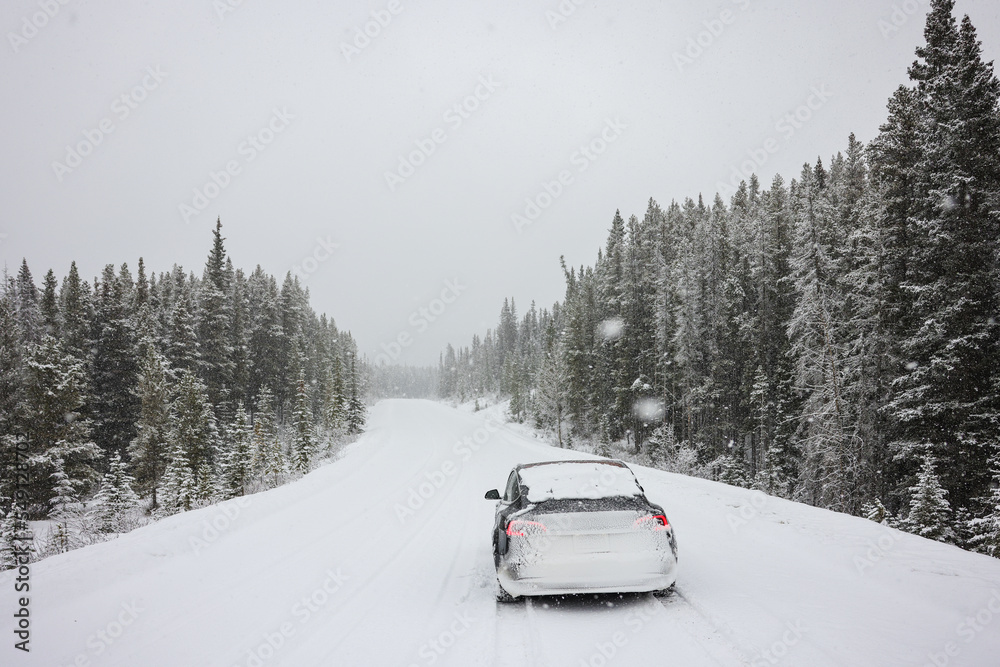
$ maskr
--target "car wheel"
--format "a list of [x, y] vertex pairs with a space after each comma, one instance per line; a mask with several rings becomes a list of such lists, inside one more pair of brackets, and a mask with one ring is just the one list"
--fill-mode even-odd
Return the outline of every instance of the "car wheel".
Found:
[[498, 580], [496, 580], [495, 587], [495, 593], [496, 601], [500, 603], [510, 603], [515, 602], [519, 599], [511, 595], [506, 591]]
[[653, 595], [656, 597], [669, 597], [674, 593], [675, 589], [675, 585], [671, 584], [669, 587], [664, 589], [653, 591]]

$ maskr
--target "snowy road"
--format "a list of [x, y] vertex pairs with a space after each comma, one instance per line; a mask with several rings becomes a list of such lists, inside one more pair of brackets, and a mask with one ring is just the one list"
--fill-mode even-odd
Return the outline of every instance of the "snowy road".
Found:
[[247, 499], [176, 516], [107, 543], [36, 563], [31, 570], [31, 654], [14, 651], [12, 616], [15, 600], [10, 572], [0, 575], [2, 613], [0, 665], [196, 666], [259, 667], [274, 665], [429, 666], [774, 665], [957, 665], [992, 666], [1000, 663], [1000, 562], [885, 529], [872, 523], [700, 480], [634, 467], [651, 500], [664, 506], [679, 536], [680, 566], [677, 593], [663, 600], [646, 595], [576, 599], [537, 599], [511, 605], [495, 604], [489, 535], [494, 507], [482, 494], [501, 485], [515, 462], [580, 457], [578, 453], [543, 446], [491, 421], [431, 402], [392, 400], [373, 408], [368, 432], [339, 460], [290, 485]]

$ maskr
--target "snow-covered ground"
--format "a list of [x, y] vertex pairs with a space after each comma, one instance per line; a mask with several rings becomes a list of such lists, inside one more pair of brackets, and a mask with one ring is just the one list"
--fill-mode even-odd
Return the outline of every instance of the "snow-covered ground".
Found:
[[494, 602], [490, 531], [494, 504], [482, 498], [487, 489], [500, 487], [516, 462], [584, 457], [580, 453], [547, 447], [491, 419], [489, 412], [472, 414], [428, 401], [388, 400], [373, 408], [368, 432], [338, 460], [291, 484], [262, 494], [170, 518], [112, 541], [54, 557], [31, 566], [31, 653], [15, 651], [12, 614], [16, 602], [11, 572], [1, 575], [0, 665], [75, 665], [260, 667], [274, 665], [430, 666], [773, 665], [825, 666], [1000, 665], [1000, 561], [883, 528], [873, 523], [706, 481], [633, 467], [651, 499], [665, 507], [679, 537], [680, 569], [676, 595], [661, 600], [645, 595], [533, 600], [507, 606]]

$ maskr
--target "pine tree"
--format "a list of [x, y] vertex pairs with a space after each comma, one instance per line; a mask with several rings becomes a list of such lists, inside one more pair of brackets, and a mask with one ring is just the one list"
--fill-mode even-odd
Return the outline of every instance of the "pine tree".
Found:
[[139, 507], [139, 498], [133, 490], [134, 478], [126, 471], [126, 464], [117, 453], [112, 458], [109, 464], [109, 471], [105, 474], [98, 492], [95, 496], [91, 511], [96, 520], [99, 531], [116, 533], [127, 532], [136, 526], [135, 514]]
[[250, 397], [250, 377], [252, 360], [249, 354], [250, 336], [249, 319], [249, 304], [247, 292], [247, 281], [242, 270], [233, 270], [232, 261], [227, 259], [226, 273], [234, 276], [231, 292], [231, 316], [228, 333], [231, 352], [232, 373], [230, 397], [232, 401], [246, 405]]
[[272, 486], [277, 486], [286, 469], [284, 454], [279, 441], [274, 408], [274, 397], [265, 386], [258, 396], [253, 427], [253, 443], [252, 468], [256, 474], [260, 475], [262, 483], [266, 483], [269, 475], [271, 479]]
[[232, 360], [233, 348], [231, 339], [232, 315], [232, 287], [231, 264], [227, 267], [224, 239], [221, 235], [221, 220], [217, 220], [213, 236], [213, 246], [207, 261], [200, 287], [199, 300], [198, 334], [201, 368], [209, 399], [213, 405], [219, 406], [228, 399], [232, 388], [234, 365]]
[[185, 292], [178, 296], [170, 315], [168, 338], [166, 349], [166, 355], [171, 367], [175, 373], [184, 370], [195, 372], [201, 367], [201, 357], [198, 340], [194, 325], [194, 318], [189, 297]]
[[13, 289], [6, 279], [0, 287], [0, 498], [13, 496], [14, 468], [17, 461], [15, 446], [25, 438], [21, 427], [24, 410], [24, 393], [22, 387], [24, 364], [23, 352], [14, 315]]
[[194, 473], [191, 468], [190, 462], [185, 454], [183, 444], [178, 440], [173, 440], [168, 463], [161, 482], [158, 510], [156, 516], [166, 516], [180, 512], [191, 510], [196, 504], [197, 490]]
[[1000, 447], [995, 447], [991, 463], [993, 479], [989, 494], [984, 498], [982, 503], [985, 509], [982, 516], [972, 518], [968, 523], [968, 528], [971, 536], [968, 542], [968, 547], [978, 552], [995, 557], [1000, 558]]
[[295, 435], [292, 447], [294, 468], [304, 474], [310, 470], [315, 453], [315, 440], [313, 432], [313, 421], [311, 411], [309, 407], [309, 397], [304, 376], [300, 376], [297, 385], [293, 415], [293, 427]]
[[932, 456], [925, 454], [916, 485], [910, 487], [911, 496], [910, 511], [905, 523], [906, 530], [920, 536], [942, 542], [955, 543], [956, 535], [951, 525], [951, 507], [946, 497], [949, 493], [942, 487], [935, 469], [936, 462]]
[[53, 484], [53, 496], [50, 501], [50, 517], [54, 522], [50, 535], [48, 549], [55, 553], [63, 553], [82, 545], [80, 536], [87, 528], [83, 504], [69, 476], [65, 472], [62, 458], [56, 458], [53, 462], [53, 470], [51, 477]]
[[325, 366], [327, 378], [323, 406], [323, 412], [326, 428], [332, 432], [340, 431], [344, 427], [346, 416], [347, 398], [345, 394], [345, 389], [343, 377], [343, 362], [339, 354], [335, 352], [326, 359]]
[[555, 431], [559, 447], [565, 447], [563, 435], [567, 411], [567, 397], [569, 381], [565, 352], [557, 338], [554, 324], [549, 324], [546, 356], [540, 370], [537, 384], [538, 398], [536, 405], [536, 413], [539, 426]]
[[843, 268], [840, 254], [845, 244], [845, 234], [838, 224], [825, 171], [819, 162], [814, 169], [804, 166], [801, 182], [795, 186], [796, 249], [793, 261], [796, 288], [799, 298], [788, 328], [796, 363], [796, 386], [805, 396], [799, 427], [805, 452], [799, 496], [810, 503], [840, 511], [855, 512], [858, 508], [855, 493], [858, 465], [852, 433], [853, 414], [844, 396], [844, 352], [841, 332], [845, 297], [841, 283]]
[[896, 458], [915, 466], [918, 455], [929, 448], [942, 464], [942, 482], [956, 506], [966, 506], [983, 495], [990, 481], [987, 462], [1000, 404], [997, 379], [1000, 324], [997, 320], [997, 259], [1000, 248], [1000, 88], [991, 63], [984, 63], [976, 32], [967, 16], [959, 27], [953, 15], [954, 0], [933, 0], [925, 29], [926, 44], [917, 50], [918, 59], [909, 70], [916, 92], [906, 97], [914, 123], [915, 150], [909, 196], [912, 204], [904, 231], [907, 235], [906, 270], [899, 294], [907, 328], [902, 331], [898, 346], [903, 364], [894, 381], [889, 409], [896, 431], [892, 445]]
[[153, 346], [148, 346], [140, 368], [138, 391], [141, 403], [139, 419], [136, 425], [137, 437], [130, 443], [129, 450], [136, 476], [138, 490], [151, 496], [151, 509], [157, 508], [157, 490], [166, 468], [168, 448], [168, 436], [170, 429], [170, 396], [165, 361]]
[[749, 488], [744, 467], [738, 460], [731, 455], [727, 454], [719, 457], [710, 464], [710, 467], [717, 471], [716, 480], [723, 483], [738, 487]]
[[167, 436], [171, 459], [163, 479], [163, 492], [167, 493], [168, 482], [175, 487], [169, 491], [176, 509], [176, 498], [183, 498], [186, 504], [183, 509], [190, 509], [190, 502], [200, 503], [209, 501], [215, 494], [215, 475], [219, 437], [215, 417], [204, 386], [193, 372], [182, 370], [176, 396], [171, 406], [171, 427]]
[[46, 334], [56, 337], [60, 337], [60, 318], [58, 296], [57, 291], [58, 281], [53, 270], [49, 269], [44, 278], [40, 304], [40, 314], [42, 327], [42, 331]]
[[92, 345], [92, 318], [89, 285], [80, 279], [76, 263], [72, 261], [68, 275], [62, 282], [59, 298], [59, 308], [61, 316], [61, 337], [66, 351], [82, 361], [89, 361]]
[[253, 305], [250, 309], [248, 355], [252, 362], [249, 370], [250, 396], [259, 403], [259, 394], [265, 387], [272, 393], [279, 383], [281, 358], [281, 349], [283, 333], [278, 302], [279, 292], [275, 279], [265, 274], [259, 265], [247, 280], [248, 302]]
[[92, 380], [95, 440], [109, 458], [116, 453], [123, 454], [135, 436], [135, 427], [140, 405], [135, 391], [138, 375], [137, 342], [129, 307], [129, 284], [116, 275], [112, 265], [107, 265], [102, 274], [96, 310]]
[[226, 497], [235, 497], [244, 495], [252, 478], [253, 448], [253, 431], [243, 404], [238, 404], [236, 412], [234, 422], [230, 430], [230, 446], [227, 452], [223, 466], [223, 484]]
[[366, 421], [366, 408], [361, 395], [362, 388], [360, 386], [361, 380], [356, 365], [355, 355], [351, 353], [351, 360], [349, 382], [349, 394], [346, 419], [347, 431], [348, 435], [354, 435], [362, 432]]
[[82, 414], [85, 397], [85, 375], [81, 362], [65, 352], [57, 340], [50, 336], [44, 336], [39, 343], [30, 347], [25, 372], [24, 396], [32, 411], [26, 434], [30, 459], [36, 469], [31, 476], [33, 482], [29, 488], [30, 503], [26, 507], [33, 516], [47, 512], [52, 494], [51, 477], [54, 461], [60, 458], [77, 492], [86, 492], [99, 478], [93, 467], [102, 454], [91, 439], [91, 423]]
[[38, 342], [44, 333], [39, 306], [39, 295], [26, 259], [23, 259], [14, 284], [15, 304], [15, 316], [18, 323], [22, 341], [26, 345]]

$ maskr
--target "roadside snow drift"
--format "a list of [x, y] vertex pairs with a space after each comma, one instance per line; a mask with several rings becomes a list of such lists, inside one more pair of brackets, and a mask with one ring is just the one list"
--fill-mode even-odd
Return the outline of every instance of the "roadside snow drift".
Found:
[[375, 406], [368, 431], [342, 458], [293, 484], [261, 494], [170, 518], [112, 541], [32, 564], [30, 576], [30, 654], [16, 650], [14, 572], [2, 573], [2, 665], [162, 667], [261, 667], [275, 665], [427, 666], [780, 665], [826, 666], [1000, 665], [1000, 561], [907, 535], [858, 519], [711, 482], [633, 467], [650, 500], [663, 506], [678, 535], [680, 567], [676, 594], [666, 598], [638, 595], [532, 600], [503, 606], [495, 603], [490, 537], [494, 503], [483, 499], [485, 490], [502, 487], [511, 468], [518, 462], [588, 458], [577, 452], [546, 447], [480, 415], [467, 414], [433, 402], [393, 400]]

